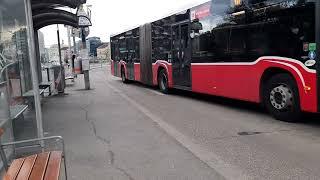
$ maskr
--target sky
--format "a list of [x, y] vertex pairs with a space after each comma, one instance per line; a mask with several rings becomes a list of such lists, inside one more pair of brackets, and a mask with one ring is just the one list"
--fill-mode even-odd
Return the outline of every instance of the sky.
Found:
[[[136, 27], [145, 23], [151, 22], [171, 14], [187, 9], [190, 7], [209, 1], [207, 0], [87, 0], [87, 4], [92, 6], [92, 21], [93, 25], [90, 29], [89, 37], [95, 36], [100, 37], [102, 41], [107, 42], [112, 34], [120, 33], [131, 28]], [[57, 25], [53, 25], [40, 29], [44, 34], [46, 48], [53, 44], [57, 44]], [[66, 29], [63, 25], [59, 25], [60, 34], [61, 38], [64, 42], [64, 44], [68, 44]]]

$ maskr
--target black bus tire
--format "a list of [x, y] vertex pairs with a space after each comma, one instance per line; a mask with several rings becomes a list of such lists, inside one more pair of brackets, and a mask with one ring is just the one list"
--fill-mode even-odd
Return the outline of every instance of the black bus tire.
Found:
[[162, 69], [162, 71], [161, 69], [158, 75], [158, 84], [159, 88], [162, 93], [167, 94], [169, 93], [168, 78], [168, 76], [165, 70], [166, 69]]
[[264, 86], [263, 93], [263, 102], [266, 108], [269, 112], [275, 119], [287, 122], [296, 122], [300, 120], [302, 114], [300, 106], [299, 92], [295, 80], [288, 74], [282, 73], [273, 76], [268, 80]]
[[121, 69], [121, 76], [122, 82], [126, 84], [127, 82], [128, 84], [128, 80], [126, 78], [125, 71], [123, 67]]

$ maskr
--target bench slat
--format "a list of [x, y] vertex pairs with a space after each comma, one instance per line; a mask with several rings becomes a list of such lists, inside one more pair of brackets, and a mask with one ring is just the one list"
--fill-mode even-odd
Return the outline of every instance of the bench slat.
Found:
[[62, 152], [60, 151], [54, 151], [50, 153], [50, 156], [46, 172], [44, 180], [57, 180], [59, 179], [61, 163], [62, 159]]
[[37, 155], [34, 155], [26, 157], [25, 161], [24, 162], [16, 179], [17, 180], [27, 180], [29, 177], [32, 170], [37, 157]]
[[4, 175], [4, 180], [15, 180], [25, 160], [25, 158], [19, 158], [21, 159], [16, 159], [11, 163], [10, 167], [7, 172], [5, 176]]
[[29, 178], [29, 180], [43, 180], [47, 166], [49, 158], [50, 152], [48, 152], [44, 153], [38, 154], [37, 159], [32, 170], [31, 174]]

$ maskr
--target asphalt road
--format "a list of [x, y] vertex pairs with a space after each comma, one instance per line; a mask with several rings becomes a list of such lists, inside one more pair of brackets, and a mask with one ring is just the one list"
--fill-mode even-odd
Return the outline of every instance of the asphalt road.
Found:
[[[47, 119], [46, 127], [48, 132], [62, 134], [66, 139], [71, 163], [70, 168], [73, 179], [86, 179], [86, 175], [80, 176], [86, 168], [96, 172], [92, 179], [109, 179], [99, 177], [108, 177], [110, 179], [233, 179], [320, 179], [320, 117], [316, 115], [306, 115], [304, 122], [293, 124], [277, 121], [264, 112], [258, 105], [244, 102], [174, 90], [168, 95], [161, 94], [154, 88], [145, 86], [138, 83], [122, 84], [121, 80], [110, 75], [109, 67], [94, 69], [91, 73], [91, 83], [94, 90], [89, 92], [79, 91], [74, 87], [69, 90], [71, 95], [63, 99], [52, 99], [50, 103], [55, 102], [56, 106], [51, 104], [44, 108]], [[59, 119], [49, 108], [60, 108]], [[87, 168], [80, 164], [87, 161], [91, 162]], [[69, 121], [59, 120], [65, 117], [70, 117]], [[92, 152], [85, 161], [86, 152]], [[104, 162], [103, 158], [107, 158], [107, 166]], [[83, 108], [82, 114], [76, 113]], [[68, 127], [74, 129], [71, 133]], [[56, 116], [54, 121], [49, 119]], [[77, 122], [76, 126], [72, 122]]]

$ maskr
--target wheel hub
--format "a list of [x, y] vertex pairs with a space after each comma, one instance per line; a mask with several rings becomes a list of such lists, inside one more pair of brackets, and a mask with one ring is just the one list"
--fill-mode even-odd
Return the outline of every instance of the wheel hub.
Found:
[[291, 107], [293, 103], [293, 96], [292, 92], [288, 87], [284, 85], [282, 85], [275, 87], [270, 93], [270, 101], [273, 107], [279, 110], [283, 110]]
[[167, 78], [166, 75], [163, 74], [161, 80], [160, 85], [162, 89], [165, 89], [166, 87]]
[[121, 74], [122, 75], [121, 78], [122, 76], [122, 81], [125, 81], [125, 75], [123, 71]]

